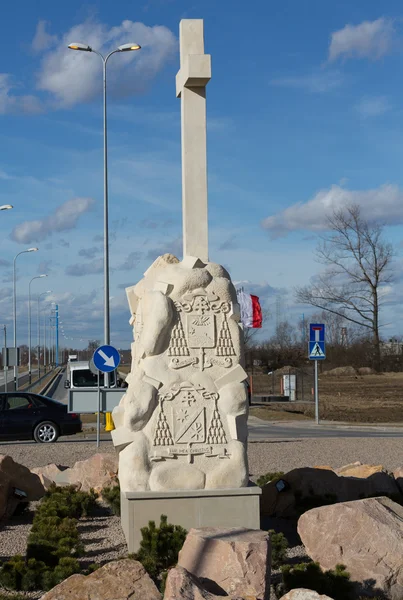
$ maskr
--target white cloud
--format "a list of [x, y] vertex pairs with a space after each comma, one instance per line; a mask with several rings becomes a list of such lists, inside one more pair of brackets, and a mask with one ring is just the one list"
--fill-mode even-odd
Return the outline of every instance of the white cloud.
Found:
[[51, 47], [57, 43], [57, 36], [48, 34], [46, 30], [48, 23], [44, 20], [40, 20], [37, 25], [37, 26], [34, 38], [32, 42], [32, 48], [34, 52], [41, 52]]
[[275, 215], [267, 217], [262, 223], [263, 228], [269, 230], [272, 238], [284, 236], [289, 232], [300, 230], [321, 231], [326, 230], [326, 216], [334, 210], [349, 204], [358, 204], [363, 208], [367, 217], [372, 221], [382, 222], [387, 225], [398, 225], [403, 224], [403, 191], [397, 185], [385, 184], [378, 188], [367, 190], [349, 190], [334, 184], [330, 189], [321, 190], [311, 199], [307, 203], [300, 202], [293, 205]]
[[328, 71], [320, 71], [305, 75], [287, 76], [273, 79], [270, 83], [274, 86], [301, 89], [314, 93], [325, 93], [341, 86], [344, 80], [343, 76], [338, 70], [332, 70]]
[[75, 276], [79, 277], [88, 275], [102, 273], [104, 263], [103, 258], [99, 258], [89, 263], [80, 263], [69, 265], [71, 266], [66, 267], [65, 272], [68, 275]]
[[43, 108], [40, 100], [34, 96], [30, 95], [13, 95], [12, 90], [20, 86], [13, 82], [11, 75], [6, 73], [0, 73], [0, 114], [20, 113], [33, 114], [41, 113]]
[[365, 21], [357, 25], [347, 25], [343, 28], [332, 33], [329, 49], [329, 61], [333, 61], [341, 57], [352, 58], [367, 58], [378, 59], [391, 51], [393, 44], [395, 32], [394, 24], [393, 20], [383, 17], [373, 21]]
[[64, 203], [56, 209], [54, 213], [42, 220], [26, 221], [15, 227], [11, 234], [11, 238], [15, 241], [21, 243], [29, 243], [41, 241], [53, 233], [73, 229], [77, 224], [79, 217], [90, 209], [94, 201], [92, 198], [86, 198], [76, 197]]
[[72, 28], [59, 39], [57, 46], [45, 54], [37, 77], [37, 88], [53, 95], [57, 107], [69, 107], [79, 102], [88, 101], [100, 94], [102, 83], [100, 58], [94, 54], [83, 52], [75, 52], [67, 48], [68, 44], [74, 42], [85, 43], [105, 54], [125, 43], [136, 42], [143, 47], [139, 52], [129, 52], [116, 55], [110, 58], [113, 63], [113, 68], [109, 68], [109, 93], [118, 97], [124, 97], [143, 91], [152, 79], [161, 69], [177, 49], [177, 41], [173, 33], [165, 26], [147, 26], [142, 23], [125, 20], [118, 26], [110, 28], [104, 24], [89, 20]]
[[391, 109], [390, 105], [387, 98], [384, 96], [376, 96], [372, 97], [366, 97], [362, 98], [360, 102], [356, 105], [355, 109], [359, 114], [363, 118], [369, 118], [379, 116]]

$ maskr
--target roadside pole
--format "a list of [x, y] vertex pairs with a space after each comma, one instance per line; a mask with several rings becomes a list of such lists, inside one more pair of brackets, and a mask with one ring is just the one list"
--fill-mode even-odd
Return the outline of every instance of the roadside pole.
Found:
[[98, 402], [97, 423], [97, 448], [101, 447], [100, 446], [100, 423], [101, 403], [101, 395], [100, 376], [100, 372], [98, 369]]
[[309, 359], [314, 361], [314, 390], [315, 412], [315, 420], [316, 424], [320, 424], [319, 407], [318, 375], [318, 361], [326, 359], [325, 342], [325, 324], [310, 324], [309, 354]]
[[319, 424], [319, 403], [318, 382], [318, 362], [316, 359], [314, 362], [315, 370], [314, 368], [315, 373], [314, 378], [314, 386], [315, 406], [315, 418], [316, 424]]

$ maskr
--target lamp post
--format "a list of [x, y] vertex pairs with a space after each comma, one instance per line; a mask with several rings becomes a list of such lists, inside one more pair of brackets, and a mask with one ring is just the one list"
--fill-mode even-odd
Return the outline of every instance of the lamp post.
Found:
[[[6, 355], [4, 358], [3, 356], [4, 362], [3, 366], [4, 376], [4, 390], [6, 393], [8, 385], [7, 378], [8, 366], [6, 366], [7, 357]], [[1, 327], [3, 328], [4, 334], [4, 346], [6, 354], [7, 355], [7, 331], [6, 324], [2, 324]]]
[[[46, 348], [47, 338], [46, 334], [47, 326], [47, 318], [46, 313], [45, 311], [43, 326], [44, 324], [44, 346], [43, 359], [44, 371], [46, 374], [47, 360]], [[52, 290], [49, 290], [45, 293], [48, 294], [52, 293]]]
[[107, 143], [107, 120], [106, 69], [109, 58], [116, 53], [140, 50], [141, 46], [135, 43], [125, 44], [112, 51], [105, 57], [99, 52], [88, 45], [80, 43], [70, 43], [68, 48], [74, 50], [88, 52], [93, 52], [102, 58], [103, 66], [103, 110], [104, 132], [104, 344], [110, 344], [110, 318], [109, 295], [109, 241], [108, 206], [108, 166]]
[[[27, 253], [34, 252], [38, 251], [38, 248], [30, 248], [26, 250], [20, 252], [14, 257], [13, 266], [13, 309], [14, 331], [14, 348], [16, 353], [15, 362], [18, 363], [17, 357], [18, 354], [17, 349], [17, 328], [16, 305], [16, 259], [22, 254]], [[18, 387], [18, 364], [14, 365], [14, 390], [17, 391]]]
[[[45, 295], [52, 293], [52, 292], [53, 291], [49, 290], [38, 295], [37, 301], [38, 303], [37, 324], [38, 349], [38, 379], [40, 376], [40, 298]], [[46, 353], [46, 346], [45, 344], [45, 350], [44, 350]]]
[[[31, 368], [31, 283], [36, 279], [48, 277], [45, 273], [40, 275], [32, 278], [29, 283], [29, 287], [28, 310], [28, 336], [29, 342], [28, 349], [29, 353], [28, 363], [29, 381], [30, 385], [32, 381]], [[38, 369], [39, 367], [39, 356], [38, 358]]]

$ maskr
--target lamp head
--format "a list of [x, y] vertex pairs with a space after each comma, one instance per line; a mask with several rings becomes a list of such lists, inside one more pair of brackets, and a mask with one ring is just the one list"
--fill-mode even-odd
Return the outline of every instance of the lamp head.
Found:
[[90, 52], [92, 51], [92, 48], [89, 46], [85, 44], [79, 43], [72, 43], [68, 45], [68, 48], [74, 50]]
[[13, 208], [13, 206], [9, 204], [5, 204], [7, 205], [2, 205], [0, 206], [0, 210], [9, 210]]
[[43, 274], [39, 275], [39, 278], [43, 278], [49, 276], [46, 274]]
[[34, 252], [38, 251], [38, 248], [35, 247], [27, 249], [27, 252]]
[[125, 44], [118, 47], [118, 51], [123, 52], [140, 50], [141, 48], [142, 47], [138, 44], [134, 43], [128, 43], [130, 44]]

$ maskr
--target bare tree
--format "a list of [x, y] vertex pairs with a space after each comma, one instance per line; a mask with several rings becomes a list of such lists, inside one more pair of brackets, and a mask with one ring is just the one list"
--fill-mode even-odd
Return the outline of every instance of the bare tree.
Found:
[[370, 331], [374, 349], [374, 368], [380, 370], [380, 325], [379, 318], [382, 301], [382, 286], [391, 281], [390, 263], [393, 257], [393, 246], [382, 239], [383, 226], [379, 224], [372, 224], [362, 216], [360, 209], [356, 204], [335, 211], [328, 219], [329, 234], [321, 238], [316, 252], [319, 260], [326, 268], [311, 285], [297, 288], [296, 295], [298, 301], [338, 315], [351, 322]]

